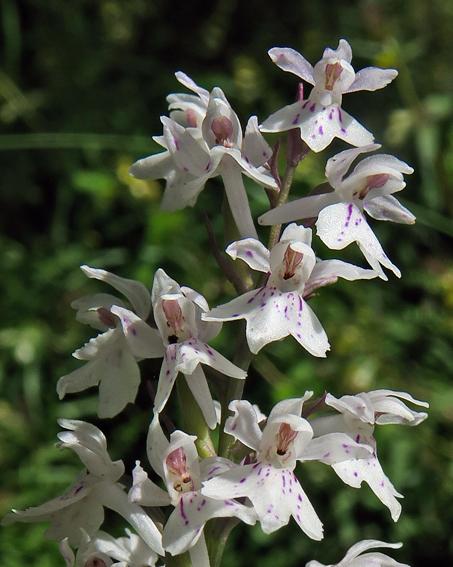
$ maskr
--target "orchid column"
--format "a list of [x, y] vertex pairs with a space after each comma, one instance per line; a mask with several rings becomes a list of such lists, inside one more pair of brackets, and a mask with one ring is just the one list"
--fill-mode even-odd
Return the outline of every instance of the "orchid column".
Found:
[[[85, 468], [65, 494], [37, 507], [9, 513], [2, 523], [48, 521], [52, 525], [46, 535], [57, 541], [67, 567], [150, 567], [154, 566], [219, 567], [229, 533], [240, 522], [258, 526], [268, 535], [294, 521], [308, 538], [319, 543], [324, 537], [323, 519], [316, 510], [316, 502], [295, 466], [311, 461], [337, 475], [347, 486], [358, 489], [365, 481], [397, 522], [401, 514], [400, 493], [383, 471], [378, 456], [374, 427], [389, 424], [417, 426], [428, 416], [406, 405], [429, 406], [407, 394], [386, 389], [384, 376], [381, 389], [333, 397], [316, 377], [311, 390], [277, 402], [267, 416], [254, 401], [241, 399], [250, 362], [253, 366], [255, 355], [290, 336], [300, 348], [300, 356], [328, 356], [330, 320], [320, 321], [310, 305], [311, 298], [341, 278], [354, 285], [366, 285], [372, 279], [389, 280], [385, 268], [400, 278], [400, 271], [387, 256], [364, 213], [373, 220], [412, 224], [416, 219], [393, 195], [405, 187], [404, 175], [414, 171], [408, 164], [386, 153], [360, 158], [380, 148], [371, 133], [342, 108], [344, 93], [382, 89], [398, 75], [394, 69], [366, 68], [356, 73], [351, 65], [352, 49], [343, 38], [335, 51], [328, 47], [314, 67], [292, 48], [272, 48], [269, 53], [273, 63], [313, 86], [307, 97], [299, 84], [297, 101], [273, 113], [259, 128], [257, 116], [251, 116], [244, 129], [220, 87], [208, 91], [181, 72], [175, 78], [191, 92], [169, 94], [169, 116], [162, 116], [163, 135], [154, 138], [164, 151], [137, 161], [129, 171], [140, 179], [165, 179], [162, 208], [170, 211], [196, 205], [199, 194], [216, 177], [220, 177], [236, 232], [232, 239], [230, 227], [217, 235], [208, 222], [208, 239], [220, 270], [238, 294], [211, 309], [202, 293], [176, 281], [160, 267], [155, 273], [152, 288], [104, 269], [82, 266], [85, 275], [113, 287], [122, 297], [100, 292], [73, 301], [77, 320], [101, 332], [73, 353], [84, 365], [57, 380], [59, 398], [99, 387], [98, 418], [114, 418], [136, 399], [144, 359], [162, 359], [150, 390], [154, 391], [142, 432], [147, 440], [134, 457], [135, 467], [126, 471], [122, 459], [113, 461], [107, 451], [107, 440], [98, 427], [83, 421], [61, 419], [60, 447], [75, 450]], [[288, 203], [296, 167], [302, 172], [304, 156], [327, 149], [334, 138], [353, 146], [327, 158], [323, 188]], [[386, 547], [397, 550], [402, 544], [376, 540], [357, 541], [337, 565], [355, 567], [366, 565], [408, 567], [384, 554], [370, 549]], [[257, 230], [243, 175], [265, 190], [271, 207], [259, 212], [259, 224], [272, 226], [264, 242], [265, 229]], [[243, 322], [231, 361], [210, 344], [232, 320]], [[318, 255], [319, 240], [339, 253], [355, 241], [368, 265], [355, 266], [338, 258], [323, 260]], [[123, 517], [127, 536], [116, 538], [102, 530], [105, 508]], [[261, 133], [286, 132], [272, 148]], [[172, 411], [175, 390], [179, 390], [179, 413]], [[217, 214], [221, 208], [222, 194], [217, 185]], [[286, 143], [286, 162], [278, 153]], [[310, 561], [306, 567], [320, 566], [319, 561]], [[191, 284], [192, 274], [187, 273], [185, 283]], [[181, 254], [184, 259], [184, 242], [181, 237]]]

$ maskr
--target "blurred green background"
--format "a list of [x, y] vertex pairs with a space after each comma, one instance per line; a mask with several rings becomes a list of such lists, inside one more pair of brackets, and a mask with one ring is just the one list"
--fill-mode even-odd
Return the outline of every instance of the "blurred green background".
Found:
[[[137, 402], [114, 420], [99, 423], [95, 414], [96, 390], [58, 402], [54, 388], [58, 378], [79, 365], [69, 354], [93, 334], [75, 321], [69, 302], [83, 294], [101, 290], [102, 285], [86, 280], [77, 266], [85, 263], [150, 283], [158, 265], [180, 281], [201, 291], [213, 305], [233, 294], [209, 257], [202, 211], [209, 213], [220, 238], [221, 187], [215, 181], [204, 191], [196, 208], [172, 214], [158, 212], [162, 183], [131, 180], [126, 171], [133, 160], [158, 150], [149, 136], [160, 133], [159, 115], [166, 113], [165, 95], [182, 91], [172, 73], [182, 69], [207, 88], [220, 85], [243, 120], [255, 113], [261, 119], [295, 98], [296, 79], [273, 66], [265, 53], [271, 46], [292, 46], [315, 64], [326, 45], [335, 47], [341, 36], [351, 41], [356, 69], [372, 64], [399, 69], [399, 78], [382, 92], [347, 95], [343, 106], [373, 131], [386, 152], [399, 156], [416, 168], [401, 199], [419, 218], [414, 227], [373, 223], [386, 251], [403, 272], [402, 280], [341, 283], [323, 291], [311, 303], [329, 335], [333, 350], [325, 361], [312, 358], [291, 340], [269, 346], [257, 360], [246, 386], [246, 396], [267, 411], [282, 396], [297, 396], [306, 389], [343, 394], [378, 388], [401, 389], [431, 403], [429, 420], [417, 428], [382, 427], [377, 434], [384, 469], [404, 496], [402, 517], [396, 525], [366, 485], [358, 491], [343, 485], [327, 466], [306, 464], [298, 473], [326, 528], [324, 543], [312, 542], [293, 525], [267, 537], [258, 529], [236, 529], [226, 550], [225, 566], [294, 567], [314, 558], [326, 563], [339, 561], [350, 544], [365, 537], [405, 543], [393, 556], [413, 566], [453, 564], [451, 532], [453, 501], [453, 358], [450, 350], [453, 326], [452, 198], [453, 156], [451, 45], [453, 2], [442, 0], [276, 2], [225, 0], [178, 2], [133, 0], [46, 0], [0, 1], [1, 29], [0, 105], [1, 214], [0, 433], [0, 516], [10, 508], [37, 504], [61, 492], [81, 467], [73, 455], [54, 449], [57, 416], [89, 419], [106, 431], [113, 458], [124, 458], [129, 471], [137, 454], [141, 455], [151, 404], [144, 385]], [[62, 565], [54, 543], [43, 541], [44, 526], [19, 524], [0, 530], [1, 567]], [[324, 161], [345, 145], [337, 144], [301, 163], [293, 193], [300, 195], [323, 180]], [[233, 353], [235, 326], [226, 326], [216, 345], [226, 354]], [[249, 185], [255, 213], [266, 210], [265, 192]], [[351, 247], [336, 256], [361, 263], [361, 255]], [[158, 366], [146, 366], [145, 380], [155, 380]], [[320, 257], [334, 256], [316, 241]]]

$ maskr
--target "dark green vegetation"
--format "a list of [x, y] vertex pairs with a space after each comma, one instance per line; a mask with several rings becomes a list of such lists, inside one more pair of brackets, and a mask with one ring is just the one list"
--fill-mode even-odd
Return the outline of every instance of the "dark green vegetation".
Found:
[[[272, 65], [265, 52], [272, 46], [292, 46], [316, 63], [325, 45], [335, 47], [340, 36], [351, 41], [356, 69], [372, 64], [399, 68], [400, 78], [382, 92], [353, 94], [345, 98], [345, 109], [362, 121], [384, 145], [384, 151], [397, 155], [416, 168], [401, 199], [419, 218], [415, 227], [373, 223], [390, 257], [403, 271], [402, 281], [343, 282], [322, 291], [312, 302], [334, 346], [327, 360], [315, 360], [289, 339], [265, 348], [247, 382], [246, 396], [267, 411], [282, 396], [297, 396], [307, 389], [343, 394], [384, 387], [403, 390], [431, 403], [430, 419], [416, 429], [388, 426], [378, 430], [380, 456], [388, 474], [404, 497], [402, 519], [394, 526], [389, 514], [366, 486], [357, 491], [342, 484], [328, 467], [306, 464], [298, 475], [325, 525], [326, 537], [321, 545], [309, 540], [293, 525], [269, 537], [254, 529], [236, 529], [227, 548], [225, 566], [293, 567], [315, 558], [325, 563], [338, 561], [349, 545], [362, 537], [404, 542], [405, 547], [393, 555], [415, 567], [453, 562], [450, 534], [453, 503], [453, 358], [451, 354], [453, 291], [452, 235], [453, 115], [450, 34], [453, 27], [453, 5], [443, 0], [300, 2], [215, 1], [167, 2], [163, 0], [71, 0], [2, 0], [0, 91], [1, 228], [0, 421], [0, 516], [12, 506], [19, 508], [46, 501], [71, 482], [80, 465], [71, 454], [54, 449], [57, 416], [91, 420], [106, 432], [113, 458], [124, 458], [128, 471], [143, 445], [151, 405], [144, 386], [137, 403], [113, 420], [99, 423], [95, 415], [96, 391], [58, 403], [55, 391], [56, 380], [79, 364], [69, 356], [92, 332], [75, 321], [68, 303], [82, 294], [101, 290], [101, 284], [87, 281], [77, 267], [84, 262], [151, 283], [154, 270], [160, 265], [181, 282], [200, 290], [213, 305], [233, 292], [206, 253], [207, 239], [201, 211], [209, 213], [220, 238], [221, 187], [213, 180], [194, 209], [168, 215], [158, 211], [162, 184], [136, 182], [127, 176], [127, 167], [136, 158], [157, 150], [149, 136], [160, 133], [159, 115], [166, 112], [165, 94], [181, 91], [172, 74], [181, 68], [205, 87], [221, 86], [243, 119], [255, 112], [262, 119], [294, 98], [296, 81]], [[0, 531], [1, 567], [31, 566], [54, 567], [63, 564], [54, 544], [42, 541], [44, 526], [19, 524]], [[324, 161], [343, 146], [339, 144], [301, 163], [293, 193], [300, 195], [323, 180]], [[218, 342], [219, 350], [231, 354], [236, 329], [228, 324]], [[264, 212], [267, 198], [260, 188], [249, 186], [256, 213]], [[352, 246], [336, 257], [362, 262]], [[155, 379], [157, 366], [147, 366], [145, 379]], [[317, 243], [321, 257], [334, 256]]]

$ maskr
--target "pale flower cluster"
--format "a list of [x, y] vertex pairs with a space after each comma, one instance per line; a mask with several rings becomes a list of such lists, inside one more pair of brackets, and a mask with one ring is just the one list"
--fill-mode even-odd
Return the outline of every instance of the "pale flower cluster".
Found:
[[[391, 424], [418, 426], [428, 415], [407, 405], [429, 406], [406, 393], [383, 389], [335, 398], [331, 393], [307, 404], [314, 392], [278, 402], [266, 417], [254, 404], [239, 397], [248, 371], [243, 359], [229, 360], [211, 345], [225, 322], [245, 320], [245, 340], [251, 354], [290, 335], [311, 355], [324, 358], [330, 347], [326, 331], [309, 304], [314, 293], [340, 279], [351, 281], [388, 278], [383, 267], [400, 276], [399, 269], [389, 260], [366, 218], [410, 224], [416, 219], [393, 195], [405, 187], [403, 175], [413, 171], [409, 165], [388, 154], [371, 155], [352, 165], [363, 155], [380, 149], [372, 134], [342, 108], [342, 94], [383, 88], [397, 76], [396, 70], [367, 68], [355, 73], [349, 43], [342, 38], [336, 50], [327, 48], [314, 67], [292, 48], [274, 48], [268, 53], [275, 64], [313, 86], [309, 95], [275, 112], [259, 126], [257, 116], [251, 116], [244, 129], [220, 87], [209, 92], [180, 72], [175, 77], [191, 92], [168, 95], [169, 115], [162, 117], [163, 135], [155, 138], [163, 152], [138, 160], [131, 168], [132, 175], [144, 179], [166, 179], [162, 208], [172, 210], [193, 206], [209, 180], [220, 176], [239, 238], [227, 245], [226, 254], [242, 263], [241, 272], [249, 270], [238, 296], [211, 309], [201, 293], [176, 282], [162, 268], [156, 271], [151, 291], [141, 283], [94, 267], [81, 266], [86, 276], [109, 285], [120, 297], [103, 290], [72, 302], [78, 320], [100, 333], [72, 354], [84, 364], [57, 381], [59, 399], [97, 386], [99, 391], [98, 417], [113, 418], [135, 401], [141, 380], [140, 363], [147, 359], [162, 359], [154, 398], [146, 445], [147, 462], [139, 462], [126, 476], [122, 460], [111, 460], [103, 433], [97, 427], [83, 421], [60, 419], [59, 446], [75, 451], [85, 468], [66, 493], [44, 504], [8, 514], [3, 523], [49, 521], [48, 536], [58, 542], [67, 567], [140, 567], [170, 564], [173, 557], [187, 552], [193, 567], [209, 567], [213, 544], [205, 536], [205, 524], [211, 521], [257, 523], [267, 535], [287, 525], [291, 518], [311, 540], [323, 539], [323, 523], [303, 486], [304, 462], [330, 466], [345, 484], [358, 489], [364, 481], [397, 521], [401, 513], [400, 494], [384, 472], [378, 458], [374, 427]], [[296, 132], [306, 152], [324, 150], [336, 136], [353, 146], [326, 160], [326, 190], [271, 208], [258, 219], [262, 225], [291, 223], [266, 246], [258, 236], [243, 179], [244, 175], [276, 197], [286, 191], [276, 165], [275, 153], [261, 132]], [[181, 411], [200, 415], [209, 442], [200, 449], [201, 438], [170, 426], [164, 414], [178, 378], [185, 381], [193, 402]], [[401, 546], [366, 539], [352, 547], [337, 567], [387, 566], [408, 567], [371, 548]], [[337, 251], [356, 241], [370, 268], [362, 268], [339, 259], [321, 260], [317, 255], [311, 225], [325, 245]], [[126, 537], [115, 538], [101, 530], [105, 508], [117, 513], [127, 522]], [[213, 371], [236, 395], [220, 405], [213, 397], [211, 390]], [[229, 450], [216, 449], [209, 438], [209, 430], [217, 430]], [[311, 560], [306, 567], [319, 567], [323, 564]]]

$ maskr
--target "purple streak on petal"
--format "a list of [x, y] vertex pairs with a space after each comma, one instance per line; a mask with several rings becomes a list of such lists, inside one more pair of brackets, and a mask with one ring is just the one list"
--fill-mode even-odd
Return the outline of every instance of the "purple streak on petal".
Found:
[[297, 113], [295, 117], [292, 122], [293, 126], [294, 125], [298, 124], [300, 117], [300, 113]]
[[187, 525], [189, 524], [189, 521], [185, 513], [184, 508], [183, 498], [181, 496], [179, 503], [180, 514], [183, 520], [184, 520], [184, 524]]

